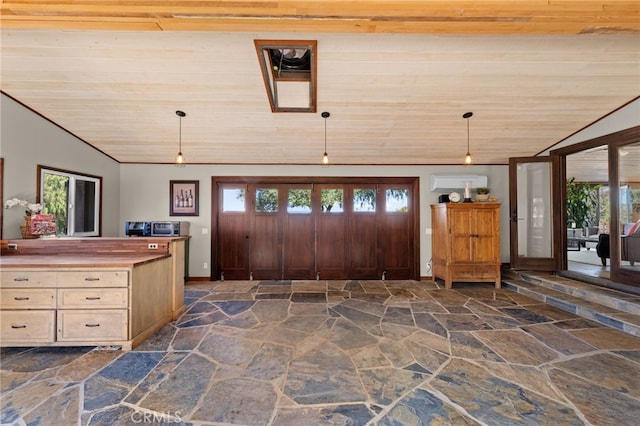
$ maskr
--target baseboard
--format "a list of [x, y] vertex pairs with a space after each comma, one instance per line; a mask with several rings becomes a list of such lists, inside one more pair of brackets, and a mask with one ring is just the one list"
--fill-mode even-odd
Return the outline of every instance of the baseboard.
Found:
[[194, 281], [200, 281], [198, 282], [205, 281], [211, 281], [211, 279], [209, 276], [199, 277], [195, 277], [191, 276], [185, 281], [189, 282]]

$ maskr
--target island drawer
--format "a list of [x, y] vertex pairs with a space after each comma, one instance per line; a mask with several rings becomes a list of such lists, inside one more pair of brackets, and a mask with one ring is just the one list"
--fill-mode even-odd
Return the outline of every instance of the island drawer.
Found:
[[0, 286], [4, 288], [17, 288], [36, 287], [40, 288], [45, 287], [56, 287], [56, 272], [52, 271], [23, 271], [3, 269], [2, 273], [0, 275]]
[[27, 288], [23, 289], [19, 288], [4, 288], [0, 290], [0, 309], [51, 309], [56, 307], [56, 290], [47, 288], [43, 289], [35, 289]]
[[54, 342], [55, 336], [55, 321], [54, 310], [39, 310], [29, 311], [13, 310], [0, 312], [0, 340], [3, 346], [9, 346], [13, 343], [18, 343], [22, 345], [26, 343], [49, 343]]
[[96, 342], [114, 340], [127, 340], [128, 336], [128, 329], [127, 310], [57, 310], [57, 340], [62, 342], [85, 341], [91, 341]]
[[128, 287], [128, 271], [113, 271], [87, 270], [85, 271], [62, 271], [58, 272], [58, 287]]
[[127, 308], [128, 304], [128, 288], [91, 288], [85, 289], [71, 288], [69, 289], [58, 289], [57, 297], [57, 304], [58, 308], [63, 308], [67, 309], [71, 308], [80, 309], [99, 308], [104, 309], [123, 308]]

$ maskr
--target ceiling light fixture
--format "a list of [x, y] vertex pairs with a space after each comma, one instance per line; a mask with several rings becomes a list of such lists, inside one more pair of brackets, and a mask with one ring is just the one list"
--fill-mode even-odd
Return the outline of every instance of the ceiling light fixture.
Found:
[[322, 112], [321, 115], [324, 119], [324, 129], [325, 127], [324, 136], [324, 152], [323, 156], [322, 161], [323, 166], [328, 166], [329, 162], [329, 159], [327, 151], [327, 118], [331, 116], [329, 112]]
[[182, 147], [181, 136], [182, 138], [181, 124], [182, 118], [186, 116], [185, 112], [179, 110], [175, 112], [177, 113], [176, 114], [179, 118], [179, 149], [178, 153], [175, 158], [175, 165], [179, 167], [184, 167], [185, 165], [185, 158], [182, 152]]
[[464, 164], [466, 165], [470, 165], [474, 162], [473, 161], [470, 151], [469, 140], [470, 140], [469, 135], [469, 118], [473, 116], [473, 112], [465, 112], [462, 117], [466, 119], [467, 121], [467, 152], [465, 156]]

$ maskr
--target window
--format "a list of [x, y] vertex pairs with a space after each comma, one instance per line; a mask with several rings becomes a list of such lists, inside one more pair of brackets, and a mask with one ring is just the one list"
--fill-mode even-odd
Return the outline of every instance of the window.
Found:
[[353, 194], [353, 212], [376, 212], [376, 189], [354, 189]]
[[245, 193], [244, 189], [230, 188], [224, 188], [223, 191], [223, 212], [245, 212]]
[[321, 205], [323, 213], [340, 213], [344, 212], [343, 205], [343, 189], [321, 189]]
[[289, 189], [288, 196], [288, 204], [287, 209], [288, 213], [311, 213], [311, 189]]
[[278, 211], [278, 189], [262, 188], [256, 189], [255, 198], [255, 211], [265, 213], [274, 213]]
[[54, 215], [56, 222], [57, 236], [98, 236], [100, 231], [101, 193], [102, 178], [93, 176], [79, 174], [62, 170], [50, 169], [39, 166], [40, 201], [44, 204], [43, 213]]
[[386, 212], [407, 213], [408, 211], [408, 189], [386, 189]]

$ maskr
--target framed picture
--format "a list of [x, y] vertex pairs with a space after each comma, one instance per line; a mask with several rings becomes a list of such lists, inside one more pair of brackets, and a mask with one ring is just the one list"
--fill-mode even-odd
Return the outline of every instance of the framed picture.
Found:
[[170, 180], [170, 216], [199, 216], [199, 181], [177, 180]]

